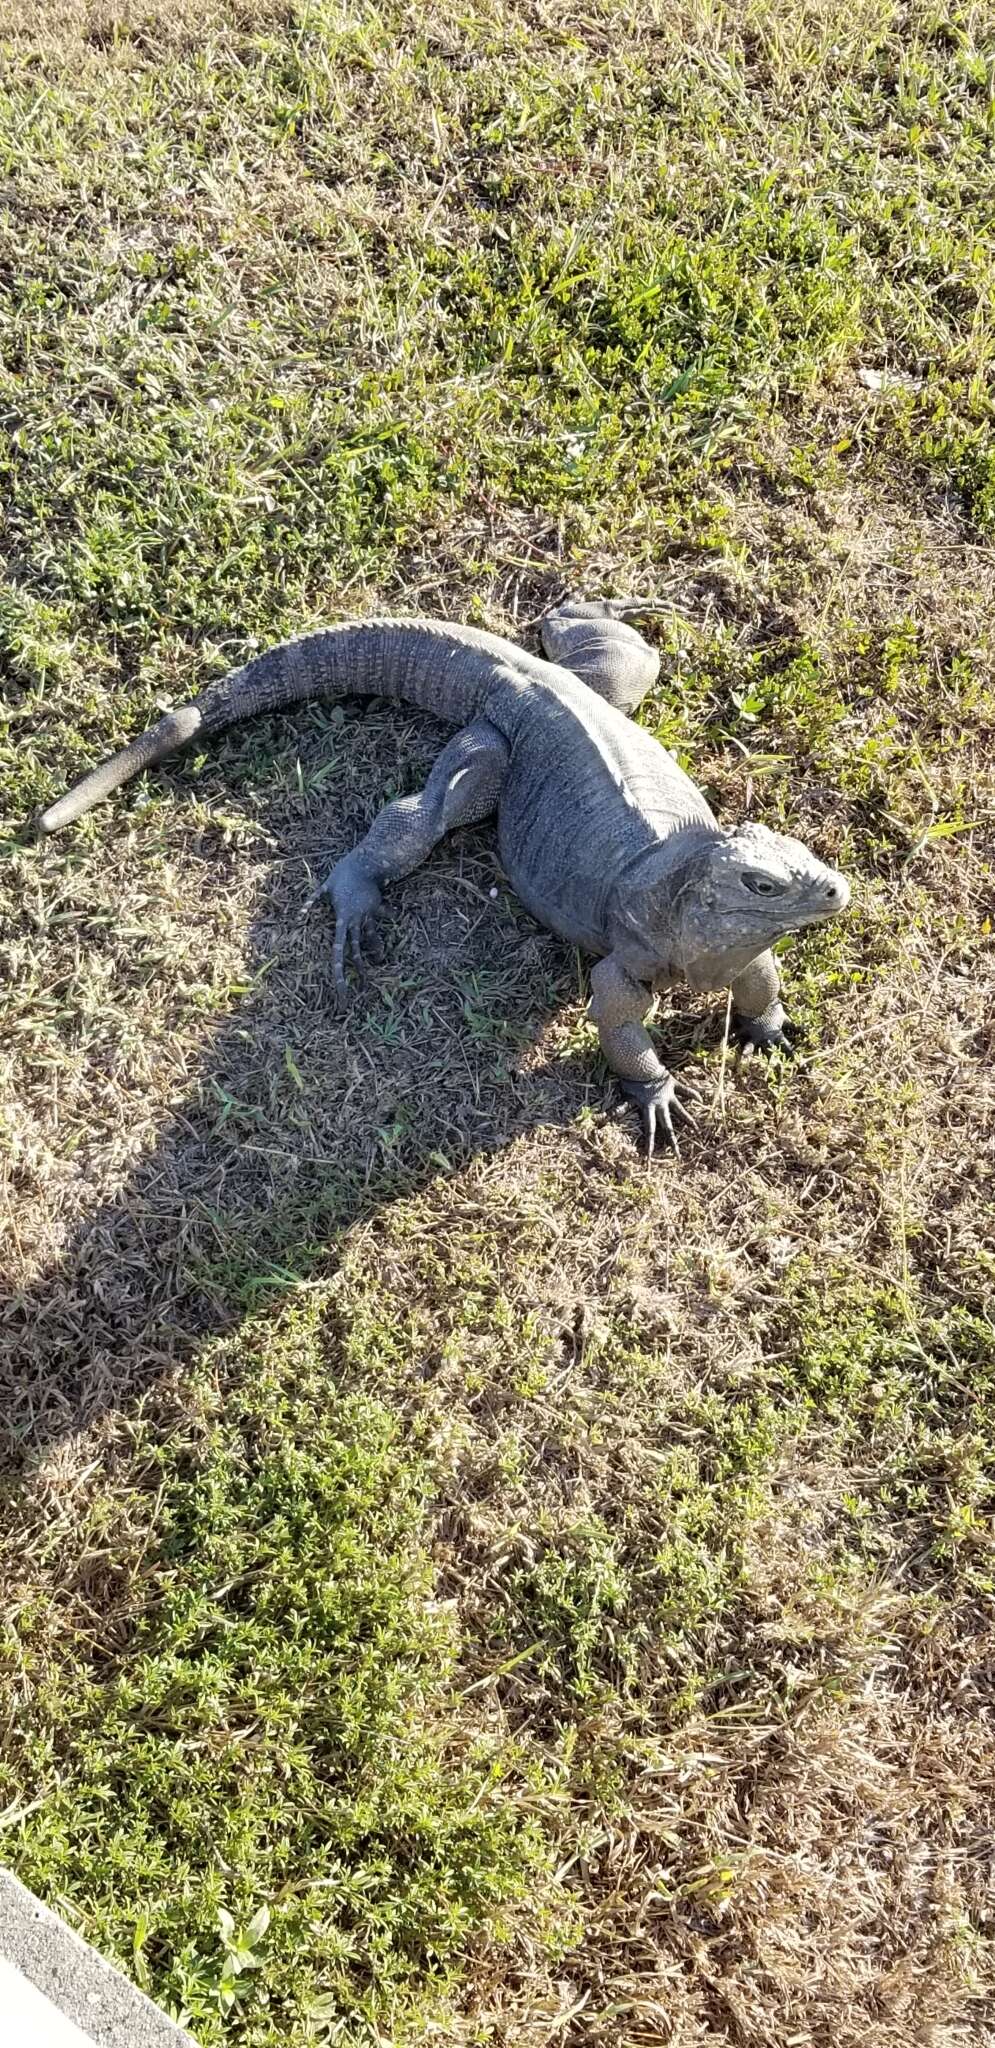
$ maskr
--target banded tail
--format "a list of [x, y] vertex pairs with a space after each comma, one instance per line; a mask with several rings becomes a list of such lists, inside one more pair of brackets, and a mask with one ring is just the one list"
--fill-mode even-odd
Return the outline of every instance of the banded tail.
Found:
[[245, 718], [309, 700], [376, 695], [406, 701], [458, 725], [471, 722], [501, 674], [517, 668], [523, 680], [543, 666], [532, 657], [497, 636], [476, 629], [426, 620], [375, 620], [334, 626], [279, 645], [209, 685], [196, 700], [177, 707], [92, 771], [35, 819], [36, 833], [46, 836], [70, 825], [128, 781], [188, 746], [199, 733], [208, 737]]

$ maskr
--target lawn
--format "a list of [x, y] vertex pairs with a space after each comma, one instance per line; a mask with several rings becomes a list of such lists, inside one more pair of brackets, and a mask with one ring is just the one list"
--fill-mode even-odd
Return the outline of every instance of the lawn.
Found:
[[[0, 1857], [192, 2029], [203, 2048], [448, 2043], [474, 2048], [983, 2048], [993, 2016], [995, 1338], [992, 1168], [995, 782], [995, 15], [929, 0], [585, 0], [382, 0], [6, 0], [0, 84], [0, 956], [0, 1439]], [[21, 829], [71, 778], [254, 648], [325, 620], [388, 610], [481, 622], [533, 646], [540, 613], [567, 590], [655, 595], [662, 679], [639, 715], [697, 776], [724, 822], [747, 814], [802, 837], [853, 881], [848, 918], [784, 949], [800, 1058], [738, 1067], [722, 1053], [723, 1003], [675, 998], [658, 1029], [705, 1105], [682, 1159], [644, 1163], [586, 1021], [584, 964], [516, 904], [488, 829], [458, 835], [392, 894], [386, 956], [344, 1018], [333, 1008], [328, 924], [306, 898], [389, 796], [421, 786], [444, 729], [380, 703], [313, 709], [231, 732], [40, 845]]]

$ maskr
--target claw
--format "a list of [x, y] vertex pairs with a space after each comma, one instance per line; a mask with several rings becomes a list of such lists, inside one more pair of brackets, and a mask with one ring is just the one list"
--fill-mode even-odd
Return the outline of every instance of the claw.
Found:
[[742, 1060], [748, 1060], [758, 1054], [766, 1058], [773, 1050], [778, 1050], [792, 1058], [796, 1049], [784, 1026], [765, 1025], [760, 1018], [737, 1018], [733, 1019], [732, 1035]]
[[383, 961], [384, 953], [383, 943], [373, 916], [369, 913], [354, 918], [346, 917], [340, 920], [347, 935], [347, 945], [355, 972], [360, 979], [364, 977], [369, 966], [376, 965]]
[[654, 1158], [658, 1125], [662, 1123], [668, 1144], [677, 1160], [681, 1157], [680, 1147], [668, 1109], [662, 1105], [649, 1107], [645, 1113], [644, 1123], [646, 1142], [646, 1155], [648, 1161]]
[[302, 909], [302, 915], [308, 915], [331, 894], [331, 874], [323, 879], [305, 900]]
[[658, 1080], [647, 1083], [623, 1081], [624, 1090], [638, 1105], [642, 1112], [643, 1132], [648, 1160], [654, 1156], [658, 1136], [662, 1130], [668, 1145], [678, 1159], [681, 1155], [680, 1147], [673, 1124], [674, 1115], [693, 1129], [697, 1129], [697, 1119], [677, 1097], [673, 1077], [667, 1074]]
[[634, 597], [603, 600], [605, 611], [609, 616], [624, 621], [631, 617], [638, 617], [664, 614], [678, 609], [672, 601], [649, 597], [645, 599]]
[[346, 947], [349, 931], [348, 923], [342, 918], [337, 921], [333, 951], [333, 980], [340, 1008], [346, 1009], [349, 999], [349, 990], [345, 972]]
[[675, 1094], [671, 1102], [671, 1109], [691, 1128], [697, 1130], [699, 1120]]
[[370, 960], [378, 957], [379, 941], [372, 932], [372, 922], [381, 905], [382, 898], [377, 882], [351, 854], [338, 863], [312, 900], [330, 897], [336, 916], [332, 964], [333, 980], [340, 1007], [348, 1004], [349, 990], [346, 974], [347, 951], [357, 974], [364, 972], [363, 939], [367, 938]]

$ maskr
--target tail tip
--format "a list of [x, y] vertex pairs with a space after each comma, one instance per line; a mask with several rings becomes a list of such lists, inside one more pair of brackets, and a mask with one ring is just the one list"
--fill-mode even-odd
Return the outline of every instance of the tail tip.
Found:
[[201, 728], [203, 721], [201, 710], [196, 703], [188, 703], [166, 713], [154, 727], [143, 733], [91, 772], [55, 802], [37, 813], [26, 828], [34, 838], [46, 837], [73, 823], [123, 784], [145, 769], [158, 763], [170, 754], [189, 743]]
[[22, 836], [26, 841], [38, 842], [54, 834], [73, 821], [74, 812], [68, 803], [67, 798], [63, 797], [45, 808], [34, 812], [28, 819], [23, 829]]

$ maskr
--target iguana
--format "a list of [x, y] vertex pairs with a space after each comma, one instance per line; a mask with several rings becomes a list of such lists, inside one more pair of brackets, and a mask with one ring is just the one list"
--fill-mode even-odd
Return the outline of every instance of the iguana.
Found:
[[330, 899], [336, 918], [332, 971], [339, 996], [345, 1000], [347, 948], [357, 966], [381, 906], [383, 885], [414, 871], [445, 833], [497, 813], [500, 854], [514, 890], [540, 923], [593, 956], [591, 1012], [607, 1062], [641, 1111], [648, 1152], [661, 1130], [677, 1152], [673, 1116], [693, 1123], [644, 1026], [656, 993], [682, 981], [699, 991], [731, 988], [735, 1037], [744, 1052], [789, 1046], [771, 946], [784, 934], [837, 915], [850, 901], [847, 881], [798, 842], [753, 823], [722, 831], [702, 794], [662, 745], [627, 716], [657, 676], [658, 656], [628, 620], [660, 607], [624, 600], [563, 604], [540, 623], [544, 660], [485, 630], [418, 619], [337, 624], [276, 647], [209, 685], [197, 699], [168, 713], [43, 813], [37, 827], [48, 834], [70, 823], [128, 779], [201, 736], [211, 736], [238, 720], [305, 700], [371, 696], [404, 701], [460, 727], [436, 760], [422, 792], [388, 803], [359, 844], [336, 863], [317, 894]]

